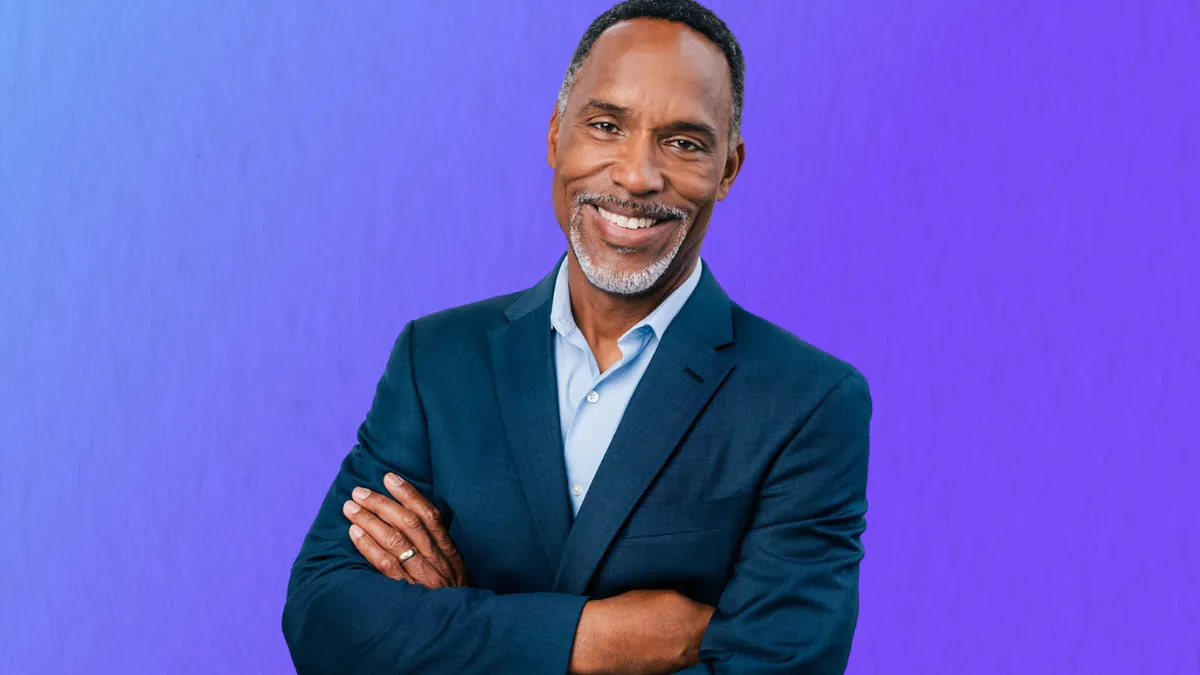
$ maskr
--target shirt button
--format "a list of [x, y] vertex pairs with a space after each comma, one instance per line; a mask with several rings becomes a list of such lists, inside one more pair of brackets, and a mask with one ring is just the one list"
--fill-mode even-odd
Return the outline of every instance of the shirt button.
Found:
[[573, 494], [577, 496], [581, 495], [583, 491], [583, 487], [579, 484], [574, 484], [571, 489]]
[[594, 390], [587, 393], [587, 402], [595, 404], [599, 399], [599, 394]]

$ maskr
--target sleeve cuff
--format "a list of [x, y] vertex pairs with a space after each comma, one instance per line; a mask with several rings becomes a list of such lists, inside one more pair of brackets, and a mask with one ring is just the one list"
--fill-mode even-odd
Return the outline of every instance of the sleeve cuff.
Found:
[[513, 643], [523, 645], [521, 652], [535, 656], [531, 669], [523, 670], [531, 675], [566, 675], [578, 625], [587, 597], [560, 593], [524, 593], [504, 596], [497, 596], [492, 599], [508, 612], [512, 620], [509, 624]]

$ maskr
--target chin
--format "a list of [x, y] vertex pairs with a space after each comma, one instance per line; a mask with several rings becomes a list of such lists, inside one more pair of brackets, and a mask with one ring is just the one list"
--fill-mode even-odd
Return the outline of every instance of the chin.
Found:
[[682, 229], [671, 249], [648, 260], [642, 259], [639, 251], [616, 247], [601, 241], [586, 242], [579, 227], [572, 227], [570, 234], [571, 246], [582, 272], [593, 286], [612, 295], [635, 296], [646, 294], [658, 286], [674, 260], [686, 235], [686, 228]]

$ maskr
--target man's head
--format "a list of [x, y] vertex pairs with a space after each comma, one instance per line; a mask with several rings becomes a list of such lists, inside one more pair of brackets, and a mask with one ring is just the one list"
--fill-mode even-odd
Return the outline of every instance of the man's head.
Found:
[[745, 157], [740, 135], [744, 66], [740, 48], [722, 20], [693, 0], [626, 0], [597, 18], [583, 36], [566, 74], [548, 132], [548, 161], [555, 171], [553, 192], [556, 216], [586, 277], [594, 286], [614, 295], [641, 295], [652, 291], [697, 258], [714, 204], [726, 196]]

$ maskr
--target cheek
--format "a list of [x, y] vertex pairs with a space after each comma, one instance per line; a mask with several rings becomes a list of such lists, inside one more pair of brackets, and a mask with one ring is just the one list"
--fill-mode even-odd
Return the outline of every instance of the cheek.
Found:
[[679, 167], [668, 174], [668, 180], [675, 191], [697, 209], [702, 210], [714, 202], [719, 192], [721, 174], [719, 169], [715, 169], [709, 166], [689, 165]]
[[560, 140], [558, 159], [560, 171], [567, 181], [589, 175], [598, 171], [611, 161], [612, 148], [602, 144], [591, 142], [586, 138], [576, 134], [566, 133]]
[[554, 215], [561, 229], [566, 233], [573, 208], [572, 200], [575, 193], [572, 189], [571, 181], [559, 170], [555, 172], [552, 185], [552, 199]]

